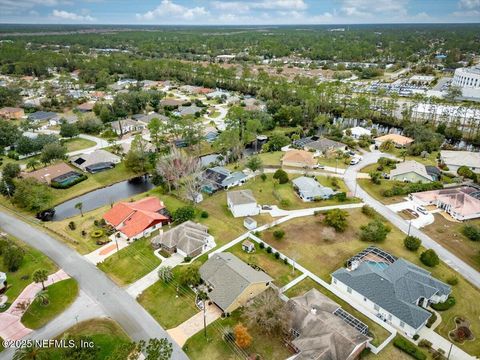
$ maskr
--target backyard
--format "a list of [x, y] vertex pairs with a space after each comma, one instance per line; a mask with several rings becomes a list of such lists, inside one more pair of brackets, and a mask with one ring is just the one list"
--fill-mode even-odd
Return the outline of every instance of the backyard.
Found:
[[358, 185], [370, 195], [384, 204], [391, 204], [403, 201], [405, 200], [406, 195], [386, 197], [383, 195], [383, 191], [391, 189], [394, 185], [399, 184], [405, 184], [402, 182], [391, 180], [382, 179], [380, 184], [375, 184], [369, 179], [357, 179]]
[[[235, 344], [227, 342], [223, 339], [223, 335], [227, 329], [231, 329], [239, 323], [246, 325], [246, 321], [240, 309], [233, 312], [230, 317], [218, 319], [207, 327], [207, 339], [205, 340], [204, 332], [200, 332], [189, 339], [183, 347], [184, 350], [190, 359], [195, 360], [201, 360], [205, 359], [212, 360], [232, 360], [240, 358], [245, 358], [242, 353]], [[268, 335], [262, 332], [259, 326], [248, 326], [248, 331], [252, 338], [252, 344], [244, 351], [249, 354], [259, 354], [261, 359], [286, 359], [293, 355], [285, 345], [280, 334]], [[251, 359], [255, 359], [254, 355]]]
[[47, 287], [45, 291], [47, 296], [48, 304], [43, 304], [41, 298], [37, 297], [30, 305], [27, 310], [23, 315], [21, 319], [22, 323], [27, 327], [33, 329], [37, 329], [43, 326], [60, 314], [72, 304], [78, 295], [79, 289], [77, 283], [74, 279], [70, 278], [53, 284]]
[[[306, 217], [294, 219], [262, 233], [262, 238], [283, 253], [294, 259], [299, 263], [326, 281], [330, 283], [330, 273], [343, 266], [346, 260], [373, 243], [359, 241], [359, 227], [371, 221], [360, 209], [349, 209], [349, 225], [345, 232], [337, 233], [322, 223], [320, 217]], [[456, 276], [459, 284], [452, 286], [452, 294], [456, 299], [456, 305], [441, 313], [443, 320], [436, 331], [447, 338], [449, 331], [453, 329], [453, 320], [455, 316], [463, 316], [471, 322], [471, 328], [474, 334], [480, 334], [480, 309], [477, 305], [477, 300], [480, 296], [480, 291], [444, 263], [440, 263], [437, 267], [428, 269], [434, 277], [445, 282]], [[418, 255], [425, 249], [421, 248], [416, 252], [408, 251], [403, 244], [404, 234], [393, 226], [391, 231], [384, 242], [375, 245], [398, 257], [402, 257], [423, 268]], [[461, 348], [472, 354], [480, 354], [480, 342], [466, 342]], [[272, 233], [277, 229], [284, 229], [285, 237], [281, 240], [275, 240]]]
[[154, 253], [150, 243], [150, 238], [143, 238], [133, 242], [132, 244], [105, 259], [102, 263], [97, 264], [98, 268], [106, 273], [118, 284], [122, 286], [132, 283], [146, 275], [160, 265], [161, 261]]
[[262, 269], [270, 276], [274, 279], [273, 283], [279, 287], [286, 285], [301, 274], [298, 270], [294, 270], [290, 265], [286, 264], [280, 259], [276, 259], [273, 253], [269, 254], [265, 249], [261, 249], [258, 244], [255, 244], [256, 248], [256, 251], [252, 253], [247, 253], [242, 250], [242, 244], [241, 242], [224, 251], [227, 252], [231, 252], [246, 263], [260, 267]]
[[65, 145], [67, 149], [67, 152], [71, 152], [86, 149], [95, 146], [96, 144], [94, 141], [86, 139], [79, 137], [74, 137], [76, 138], [66, 139], [62, 140], [63, 145]]

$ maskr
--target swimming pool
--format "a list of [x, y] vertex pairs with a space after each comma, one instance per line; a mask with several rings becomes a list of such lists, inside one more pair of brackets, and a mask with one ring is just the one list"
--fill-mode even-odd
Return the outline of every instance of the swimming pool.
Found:
[[372, 267], [377, 268], [377, 269], [382, 271], [386, 269], [389, 265], [387, 263], [371, 261], [366, 261], [367, 264]]

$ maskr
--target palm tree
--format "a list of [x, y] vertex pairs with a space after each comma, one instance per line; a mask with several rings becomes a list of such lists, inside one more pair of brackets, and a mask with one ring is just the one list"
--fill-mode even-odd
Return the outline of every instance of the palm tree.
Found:
[[31, 170], [35, 171], [37, 166], [41, 164], [40, 163], [37, 159], [32, 158], [27, 162], [26, 167], [29, 169], [33, 169]]
[[81, 202], [77, 202], [79, 203], [76, 203], [74, 207], [80, 211], [81, 215], [82, 218], [83, 216], [83, 203]]
[[33, 346], [28, 346], [30, 347], [25, 347], [19, 348], [16, 350], [14, 355], [12, 359], [15, 360], [40, 360], [44, 358], [43, 353], [41, 348]]
[[36, 283], [41, 283], [42, 285], [42, 289], [45, 290], [44, 282], [48, 280], [48, 274], [47, 270], [43, 269], [37, 269], [33, 274], [33, 281]]
[[36, 294], [36, 295], [35, 299], [40, 302], [40, 304], [45, 306], [49, 304], [49, 295], [47, 291], [45, 290], [43, 290]]

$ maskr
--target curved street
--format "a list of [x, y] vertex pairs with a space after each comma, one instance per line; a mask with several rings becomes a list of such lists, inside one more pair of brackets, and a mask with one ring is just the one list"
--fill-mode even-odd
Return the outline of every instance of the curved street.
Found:
[[[344, 175], [344, 180], [347, 186], [352, 193], [363, 200], [367, 204], [371, 206], [378, 212], [404, 233], [408, 234], [409, 223], [403, 219], [390, 209], [379, 201], [375, 199], [371, 196], [358, 185], [357, 178], [360, 169], [366, 166], [377, 162], [380, 157], [384, 157], [389, 155], [378, 151], [373, 151], [363, 153], [363, 160], [357, 165], [348, 167]], [[455, 255], [446, 249], [420, 230], [412, 226], [410, 230], [410, 234], [421, 239], [422, 243], [426, 248], [433, 249], [444, 262], [458, 272], [476, 287], [480, 288], [480, 273]]]
[[[173, 344], [173, 352], [172, 359], [187, 360], [188, 358], [182, 350], [171, 338], [168, 334], [151, 316], [143, 307], [124, 290], [111, 281], [106, 275], [74, 250], [35, 227], [1, 210], [0, 215], [0, 226], [6, 232], [16, 237], [45, 254], [55, 262], [61, 268], [78, 282], [80, 287], [103, 311], [109, 317], [118, 322], [134, 341], [144, 340], [167, 337]], [[6, 358], [2, 351], [1, 359]], [[34, 331], [31, 337], [37, 337]], [[66, 329], [58, 329], [59, 333]]]

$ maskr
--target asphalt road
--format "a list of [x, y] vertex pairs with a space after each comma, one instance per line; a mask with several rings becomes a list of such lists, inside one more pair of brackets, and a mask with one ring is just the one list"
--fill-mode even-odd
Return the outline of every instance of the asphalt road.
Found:
[[106, 275], [74, 250], [35, 227], [11, 215], [0, 211], [0, 227], [9, 233], [42, 252], [54, 261], [72, 277], [76, 279], [80, 287], [92, 300], [96, 302], [107, 316], [117, 321], [133, 340], [137, 341], [142, 339], [147, 340], [151, 338], [167, 338], [173, 343], [173, 352], [172, 359], [187, 360], [187, 356], [168, 334], [151, 316], [145, 309], [124, 290], [111, 281]]
[[[357, 180], [357, 174], [361, 168], [376, 162], [380, 156], [389, 156], [377, 151], [363, 153], [363, 160], [358, 164], [354, 166], [350, 166], [344, 174], [344, 180], [350, 191], [363, 200], [367, 204], [371, 206], [391, 222], [395, 226], [405, 233], [408, 234], [409, 223], [376, 199], [371, 196], [358, 185]], [[459, 273], [478, 288], [480, 288], [480, 273], [455, 255], [446, 249], [420, 230], [412, 226], [410, 229], [410, 235], [415, 236], [421, 239], [423, 246], [434, 250], [442, 260]]]

